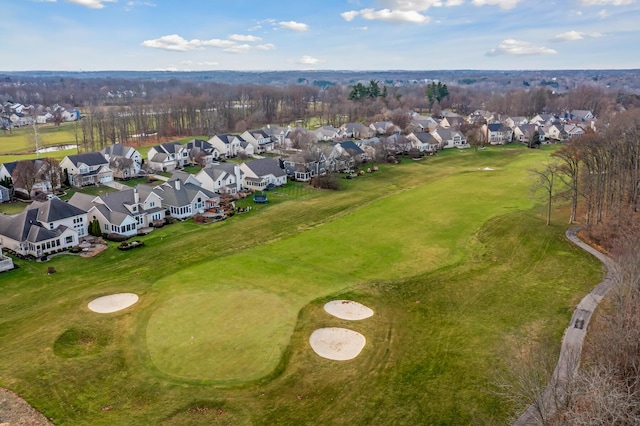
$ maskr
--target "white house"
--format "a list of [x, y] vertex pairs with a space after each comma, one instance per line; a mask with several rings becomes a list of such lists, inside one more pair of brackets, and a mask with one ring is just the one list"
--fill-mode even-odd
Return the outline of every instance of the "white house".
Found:
[[141, 169], [142, 163], [143, 162], [142, 155], [133, 147], [123, 145], [119, 143], [116, 143], [112, 145], [104, 148], [100, 151], [109, 162], [109, 166], [113, 173], [113, 178], [123, 179], [127, 179], [138, 175]]
[[177, 142], [169, 142], [154, 146], [149, 150], [147, 155], [149, 168], [156, 171], [160, 171], [169, 172], [188, 165], [189, 163], [189, 155], [187, 147]]
[[442, 148], [464, 148], [468, 147], [467, 141], [465, 135], [461, 132], [452, 128], [438, 128], [431, 132], [434, 138], [439, 141]]
[[256, 190], [263, 190], [270, 184], [277, 186], [285, 185], [287, 181], [287, 176], [285, 170], [280, 165], [279, 160], [272, 158], [264, 158], [244, 163], [240, 165], [240, 168], [243, 173], [243, 186], [249, 189]]
[[208, 164], [199, 172], [195, 176], [198, 181], [201, 182], [203, 188], [209, 191], [221, 194], [235, 194], [242, 189], [242, 172], [239, 166], [234, 163]]
[[256, 129], [254, 130], [248, 130], [242, 133], [240, 137], [249, 143], [253, 145], [255, 153], [260, 153], [269, 152], [273, 150], [274, 146], [271, 136], [261, 129]]
[[113, 173], [109, 166], [109, 162], [101, 152], [90, 152], [79, 154], [66, 156], [60, 163], [60, 167], [64, 175], [68, 176], [70, 185], [79, 187], [83, 186], [109, 182], [113, 181]]
[[217, 149], [220, 154], [228, 158], [237, 156], [240, 148], [241, 139], [237, 136], [229, 134], [222, 134], [213, 136], [208, 142]]
[[100, 224], [100, 228], [104, 234], [113, 233], [129, 237], [137, 234], [140, 229], [153, 227], [153, 221], [163, 220], [165, 216], [161, 198], [152, 192], [141, 192], [137, 187], [98, 196], [94, 196], [75, 192], [68, 203], [86, 211], [89, 221], [97, 220]]
[[186, 181], [178, 177], [173, 178], [166, 182], [153, 188], [153, 192], [161, 198], [163, 207], [170, 216], [180, 220], [188, 218], [212, 208], [218, 206], [220, 201], [220, 196], [200, 186], [198, 181], [190, 174]]
[[439, 140], [436, 139], [431, 133], [422, 131], [410, 133], [407, 137], [411, 144], [411, 147], [416, 149], [421, 152], [434, 153], [438, 151], [441, 145]]
[[12, 216], [0, 215], [0, 245], [5, 248], [21, 255], [39, 257], [76, 246], [79, 242], [79, 237], [87, 234], [87, 213], [82, 209], [57, 199], [53, 199], [45, 202], [33, 202], [24, 210], [20, 213]]

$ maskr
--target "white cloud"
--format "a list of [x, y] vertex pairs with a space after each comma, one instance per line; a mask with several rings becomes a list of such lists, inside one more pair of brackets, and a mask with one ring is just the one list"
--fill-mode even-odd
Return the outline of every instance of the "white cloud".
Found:
[[158, 6], [157, 5], [153, 3], [145, 1], [128, 1], [125, 5], [124, 10], [126, 11], [130, 11], [139, 6], [154, 7]]
[[34, 2], [38, 2], [47, 3], [47, 2], [54, 3], [58, 1], [56, 0], [31, 0]]
[[90, 8], [96, 9], [100, 9], [105, 7], [106, 6], [102, 3], [115, 3], [118, 1], [116, 0], [66, 0], [67, 2], [76, 4]]
[[596, 38], [604, 36], [600, 33], [588, 33], [580, 32], [572, 30], [570, 31], [558, 34], [549, 41], [555, 42], [574, 41], [581, 40], [588, 37], [592, 38]]
[[243, 44], [239, 45], [234, 45], [230, 47], [223, 49], [224, 52], [231, 53], [247, 53], [251, 48], [251, 46], [247, 44]]
[[353, 20], [359, 13], [358, 11], [348, 11], [340, 14], [343, 18], [345, 21], [349, 22]]
[[633, 4], [637, 0], [578, 0], [578, 3], [584, 6], [601, 6], [605, 5], [618, 6]]
[[294, 21], [282, 21], [278, 23], [280, 27], [295, 31], [306, 31], [310, 28], [307, 24], [301, 23]]
[[215, 66], [219, 65], [219, 63], [214, 61], [198, 61], [186, 60], [188, 61], [183, 61], [182, 60], [181, 65], [192, 66]]
[[236, 44], [234, 41], [217, 39], [205, 40], [194, 39], [192, 40], [187, 40], [176, 34], [163, 36], [157, 39], [143, 41], [141, 45], [146, 47], [177, 51], [186, 51], [200, 49], [207, 46], [212, 47], [231, 47]]
[[298, 63], [306, 65], [314, 65], [319, 63], [320, 61], [321, 63], [320, 59], [307, 55], [303, 55], [298, 61]]
[[386, 9], [376, 10], [369, 8], [358, 11], [345, 12], [340, 15], [347, 21], [351, 21], [358, 15], [367, 20], [376, 20], [394, 23], [404, 23], [425, 24], [430, 21], [431, 18], [416, 11], [394, 10]]
[[367, 8], [359, 10], [352, 10], [344, 12], [340, 14], [345, 21], [350, 22], [358, 16], [367, 20], [376, 20], [394, 23], [402, 23], [425, 24], [430, 22], [431, 18], [423, 13], [433, 7], [448, 7], [459, 6], [463, 4], [464, 0], [380, 0], [375, 3], [383, 8], [379, 9]]
[[598, 16], [602, 19], [606, 19], [608, 16], [609, 15], [606, 9], [603, 9], [598, 12]]
[[515, 7], [521, 0], [472, 0], [472, 4], [475, 6], [496, 5], [503, 9], [511, 9]]
[[276, 46], [275, 45], [271, 43], [267, 43], [267, 44], [258, 45], [257, 44], [256, 49], [261, 50], [272, 50], [276, 48]]
[[537, 47], [526, 41], [520, 41], [513, 39], [505, 39], [495, 48], [486, 53], [486, 56], [497, 56], [501, 55], [516, 56], [542, 55], [557, 54], [557, 51], [544, 47]]
[[262, 40], [262, 38], [256, 36], [250, 35], [245, 35], [233, 34], [229, 36], [229, 40], [240, 42], [258, 42]]

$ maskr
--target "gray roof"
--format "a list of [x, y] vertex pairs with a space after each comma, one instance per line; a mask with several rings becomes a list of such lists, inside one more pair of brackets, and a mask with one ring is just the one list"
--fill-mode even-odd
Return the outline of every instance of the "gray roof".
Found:
[[124, 157], [132, 148], [128, 146], [125, 146], [119, 143], [117, 143], [110, 146], [105, 147], [101, 152], [106, 156], [114, 157]]
[[[62, 234], [68, 228], [65, 226], [59, 226], [53, 230], [46, 229], [40, 223], [38, 218], [40, 211], [39, 206], [31, 207], [16, 215], [12, 216], [0, 215], [0, 234], [16, 241], [27, 241], [35, 243], [56, 238]], [[47, 203], [39, 203], [40, 207]]]
[[254, 161], [245, 162], [245, 165], [251, 169], [257, 176], [265, 176], [271, 174], [277, 177], [286, 176], [285, 170], [281, 168], [278, 160], [273, 158], [261, 158], [263, 159], [252, 160]]
[[433, 135], [428, 132], [414, 132], [414, 134], [418, 140], [422, 143], [427, 144], [439, 144], [438, 140], [433, 137]]
[[89, 152], [85, 153], [72, 155], [67, 156], [72, 163], [77, 167], [79, 163], [83, 163], [89, 166], [106, 165], [109, 163], [101, 152]]
[[198, 194], [199, 192], [209, 199], [220, 199], [217, 194], [199, 186], [191, 183], [185, 183], [178, 178], [155, 187], [153, 191], [161, 197], [163, 206], [171, 206], [178, 207], [191, 204]]
[[52, 222], [69, 218], [84, 214], [86, 213], [86, 211], [59, 199], [52, 199], [45, 202], [34, 201], [28, 208], [30, 210], [35, 209], [38, 211], [37, 220], [43, 222]]

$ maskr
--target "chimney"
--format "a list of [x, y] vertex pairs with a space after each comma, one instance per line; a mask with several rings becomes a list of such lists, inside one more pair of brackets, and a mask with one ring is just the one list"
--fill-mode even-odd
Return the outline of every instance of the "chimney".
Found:
[[176, 179], [175, 184], [175, 188], [176, 190], [180, 190], [181, 188], [181, 181], [180, 179]]
[[139, 199], [139, 193], [137, 188], [134, 188], [134, 203], [137, 204], [140, 202]]

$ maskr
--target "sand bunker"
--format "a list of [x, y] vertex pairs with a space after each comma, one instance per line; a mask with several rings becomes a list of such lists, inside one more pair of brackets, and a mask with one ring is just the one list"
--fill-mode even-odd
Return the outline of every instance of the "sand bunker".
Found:
[[350, 320], [361, 320], [373, 316], [374, 312], [373, 310], [357, 302], [348, 300], [337, 300], [326, 303], [324, 306], [325, 311], [332, 315], [341, 319]]
[[352, 330], [341, 328], [322, 328], [314, 331], [311, 335], [309, 341], [314, 351], [321, 357], [339, 361], [352, 359], [358, 356], [364, 347], [366, 342], [365, 337], [361, 334]]
[[136, 294], [130, 293], [121, 293], [100, 297], [95, 299], [88, 304], [88, 307], [91, 311], [99, 313], [110, 313], [122, 310], [136, 303], [139, 298]]

